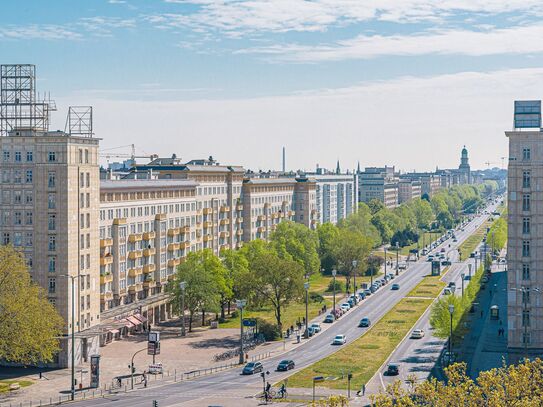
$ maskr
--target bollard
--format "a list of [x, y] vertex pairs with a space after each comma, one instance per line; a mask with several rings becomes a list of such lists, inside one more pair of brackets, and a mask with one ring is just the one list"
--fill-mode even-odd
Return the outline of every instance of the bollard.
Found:
[[125, 385], [125, 394], [127, 391], [127, 385]]
[[174, 382], [176, 382], [176, 369], [174, 369]]

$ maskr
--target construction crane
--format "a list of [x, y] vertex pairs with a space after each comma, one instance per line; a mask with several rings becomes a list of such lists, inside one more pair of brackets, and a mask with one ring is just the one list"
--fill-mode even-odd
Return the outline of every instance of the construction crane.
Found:
[[101, 153], [100, 156], [105, 157], [108, 165], [109, 165], [111, 157], [120, 158], [129, 158], [134, 164], [136, 158], [144, 158], [148, 159], [152, 156], [149, 154], [141, 156], [142, 155], [136, 155], [135, 148], [135, 144], [125, 145], [101, 150], [103, 151], [108, 151], [120, 149], [130, 147], [131, 149], [131, 154], [121, 153]]

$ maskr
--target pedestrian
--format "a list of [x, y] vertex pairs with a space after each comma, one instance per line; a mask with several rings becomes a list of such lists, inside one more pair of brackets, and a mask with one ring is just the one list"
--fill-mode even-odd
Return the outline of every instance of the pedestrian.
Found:
[[502, 325], [502, 321], [500, 318], [499, 323], [500, 327]]
[[147, 386], [147, 380], [146, 373], [144, 370], [143, 375], [143, 379], [142, 379], [145, 389]]
[[362, 386], [362, 394], [364, 397], [365, 394], [366, 386], [364, 383]]
[[481, 318], [483, 318], [483, 310], [481, 310], [480, 315]]

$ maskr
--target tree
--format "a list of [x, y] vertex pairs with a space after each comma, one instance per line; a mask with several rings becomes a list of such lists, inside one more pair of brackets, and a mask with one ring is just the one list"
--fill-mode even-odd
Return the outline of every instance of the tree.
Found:
[[272, 234], [270, 238], [270, 244], [281, 258], [294, 260], [303, 266], [306, 274], [310, 275], [319, 269], [320, 263], [318, 253], [318, 248], [319, 240], [316, 232], [301, 224], [289, 221], [279, 223], [276, 229]]
[[368, 203], [368, 206], [372, 215], [376, 215], [375, 214], [383, 209], [385, 209], [385, 207], [384, 203], [379, 200], [374, 198], [375, 199], [371, 199]]
[[334, 253], [334, 245], [340, 233], [338, 227], [328, 222], [318, 226], [317, 231], [319, 242], [319, 254], [321, 265], [325, 272], [330, 273], [337, 262]]
[[251, 291], [249, 268], [249, 263], [241, 251], [237, 250], [228, 249], [223, 251], [222, 250], [223, 262], [226, 272], [226, 282], [229, 286], [231, 295], [225, 297], [221, 299], [221, 317], [225, 319], [224, 310], [225, 302], [228, 307], [228, 312], [230, 315], [230, 309], [231, 301], [235, 299], [248, 299]]
[[346, 277], [347, 286], [347, 290], [349, 290], [351, 278], [356, 269], [353, 265], [353, 261], [357, 261], [358, 265], [356, 268], [357, 273], [364, 269], [366, 259], [371, 249], [371, 240], [356, 231], [348, 229], [341, 229], [335, 245], [334, 251], [338, 266], [338, 272]]
[[202, 325], [205, 321], [205, 311], [218, 311], [221, 302], [221, 298], [231, 295], [228, 286], [226, 279], [227, 272], [220, 259], [209, 249], [189, 253], [185, 262], [179, 265], [175, 278], [168, 286], [168, 290], [174, 311], [181, 313], [180, 304], [181, 291], [179, 287], [179, 282], [186, 281], [185, 294], [185, 306], [189, 313], [189, 332], [191, 332], [194, 315], [196, 312], [201, 311], [203, 320]]
[[415, 199], [408, 203], [411, 206], [416, 219], [417, 228], [422, 229], [427, 229], [430, 225], [434, 218], [431, 205], [427, 200], [419, 199]]
[[300, 299], [303, 294], [304, 269], [299, 263], [293, 260], [284, 259], [273, 253], [263, 253], [255, 258], [251, 265], [251, 280], [255, 297], [255, 301], [261, 305], [270, 305], [273, 309], [278, 327], [282, 332], [282, 312], [285, 306], [292, 302]]
[[22, 256], [10, 246], [0, 246], [0, 358], [9, 362], [23, 364], [33, 364], [52, 361], [56, 353], [60, 350], [58, 338], [61, 334], [64, 321], [52, 304], [48, 301], [45, 290], [32, 281]]
[[381, 256], [370, 255], [367, 259], [366, 264], [367, 262], [367, 275], [374, 276], [379, 272], [381, 266], [384, 262], [384, 260]]
[[377, 246], [381, 244], [381, 237], [379, 232], [371, 222], [372, 216], [370, 209], [365, 203], [359, 203], [357, 211], [338, 222], [338, 226], [340, 229], [347, 228], [358, 232], [367, 238], [371, 239], [372, 246]]

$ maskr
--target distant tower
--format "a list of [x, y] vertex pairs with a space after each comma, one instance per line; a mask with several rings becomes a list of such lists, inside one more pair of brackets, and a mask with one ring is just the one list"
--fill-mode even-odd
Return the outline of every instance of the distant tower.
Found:
[[341, 172], [339, 159], [337, 162], [336, 170], [336, 174], [340, 174]]
[[286, 150], [284, 146], [283, 145], [282, 154], [282, 170], [284, 174], [286, 171]]
[[468, 152], [465, 146], [464, 146], [461, 152], [461, 162], [459, 166], [459, 171], [460, 171], [462, 175], [460, 183], [467, 184], [465, 183], [470, 184], [471, 182], [471, 175], [469, 162], [468, 157]]
[[358, 160], [357, 169], [357, 174], [360, 174], [361, 170], [360, 167], [360, 163]]

